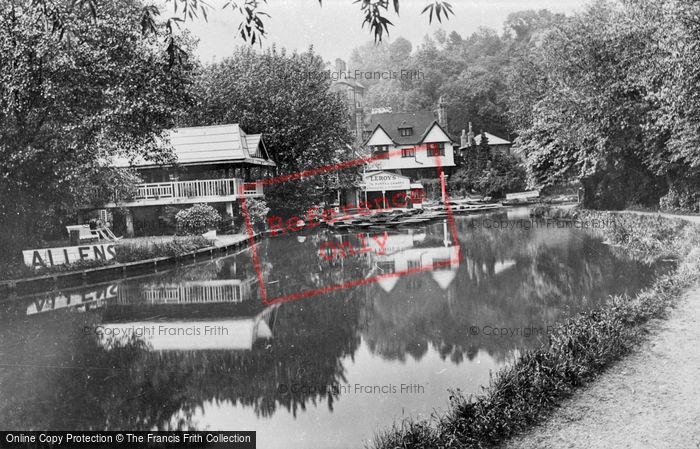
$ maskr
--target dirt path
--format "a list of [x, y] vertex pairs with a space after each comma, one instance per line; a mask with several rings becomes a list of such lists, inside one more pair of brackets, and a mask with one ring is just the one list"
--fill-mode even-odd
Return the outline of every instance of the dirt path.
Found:
[[632, 213], [640, 215], [659, 215], [665, 218], [677, 219], [681, 219], [689, 221], [695, 223], [700, 223], [700, 215], [686, 215], [663, 213], [652, 212], [636, 211], [631, 211], [622, 211], [628, 213]]
[[601, 449], [624, 448], [700, 448], [700, 287], [686, 293], [667, 319], [656, 320], [650, 324], [651, 336], [642, 346], [604, 373], [588, 387], [581, 390], [562, 405], [545, 424], [537, 427], [527, 434], [510, 442], [506, 448], [584, 448]]

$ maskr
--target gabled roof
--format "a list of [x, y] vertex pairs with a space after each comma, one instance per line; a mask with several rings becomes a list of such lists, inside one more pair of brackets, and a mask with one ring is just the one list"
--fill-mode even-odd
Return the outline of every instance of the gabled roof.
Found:
[[[176, 128], [165, 132], [164, 146], [169, 141], [178, 163], [185, 165], [192, 165], [210, 163], [245, 162], [257, 163], [263, 165], [276, 165], [269, 159], [260, 134], [246, 134], [238, 124]], [[115, 161], [115, 166], [131, 166], [142, 167], [156, 165], [151, 162], [141, 159], [131, 161], [121, 158]]]
[[[484, 131], [483, 135], [484, 134], [487, 138], [489, 145], [510, 145], [511, 143], [510, 141], [506, 140], [494, 135]], [[481, 134], [477, 134], [474, 138], [476, 144], [479, 145], [481, 141]]]
[[433, 123], [428, 127], [420, 138], [420, 139], [418, 143], [422, 144], [434, 127], [436, 127], [440, 129], [450, 141], [452, 140], [447, 132], [437, 121], [433, 121]]
[[[371, 115], [365, 129], [374, 132], [379, 125], [397, 145], [413, 145], [418, 144], [427, 133], [436, 120], [435, 114], [430, 111], [418, 111], [416, 112], [394, 113], [380, 113]], [[400, 128], [413, 128], [413, 134], [410, 136], [402, 136], [399, 131]]]
[[[484, 134], [487, 138], [489, 145], [510, 145], [513, 143], [507, 140], [506, 140], [494, 135], [484, 131]], [[481, 134], [474, 135], [474, 141], [476, 145], [479, 145], [481, 141]], [[469, 146], [460, 147], [461, 150]]]

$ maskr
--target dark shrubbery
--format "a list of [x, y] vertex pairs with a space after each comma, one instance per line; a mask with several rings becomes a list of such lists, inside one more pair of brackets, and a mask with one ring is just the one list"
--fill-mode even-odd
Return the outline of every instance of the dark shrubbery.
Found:
[[484, 160], [480, 159], [472, 160], [467, 159], [464, 164], [449, 178], [448, 184], [451, 195], [465, 195], [473, 191], [487, 196], [498, 197], [503, 197], [505, 193], [525, 190], [526, 184], [526, 173], [520, 161], [515, 156], [497, 153]]
[[700, 192], [693, 192], [687, 189], [680, 192], [675, 188], [671, 187], [667, 194], [660, 199], [659, 206], [662, 210], [691, 212], [696, 213], [700, 213]]
[[[245, 200], [249, 221], [255, 233], [264, 229], [267, 216], [271, 210], [264, 199], [249, 198]], [[220, 227], [220, 232], [231, 233], [246, 233], [246, 223], [241, 202], [235, 202], [233, 209], [233, 215], [225, 215], [222, 220], [222, 224]]]

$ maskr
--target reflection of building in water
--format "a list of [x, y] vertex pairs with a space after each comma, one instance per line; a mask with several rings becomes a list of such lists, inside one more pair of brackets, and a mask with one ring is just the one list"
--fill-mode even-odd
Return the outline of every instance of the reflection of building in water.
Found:
[[[441, 289], [447, 289], [456, 276], [460, 261], [460, 247], [453, 245], [447, 229], [447, 223], [444, 223], [443, 230], [440, 240], [426, 241], [427, 237], [425, 232], [410, 232], [398, 234], [390, 234], [386, 232], [379, 234], [367, 234], [362, 240], [361, 245], [369, 250], [364, 253], [371, 270], [366, 277], [381, 276], [377, 283], [387, 292], [391, 291], [402, 277], [410, 277], [421, 272], [428, 272]], [[416, 283], [416, 279], [410, 279], [409, 283]]]
[[60, 310], [66, 310], [70, 309], [75, 310], [85, 311], [96, 308], [101, 307], [106, 301], [117, 297], [119, 290], [119, 286], [115, 283], [88, 288], [84, 288], [66, 292], [57, 292], [45, 293], [41, 295], [33, 296], [30, 303], [28, 304], [26, 314], [29, 315]]
[[272, 306], [251, 317], [238, 317], [201, 320], [194, 319], [188, 320], [158, 320], [132, 321], [113, 323], [103, 323], [99, 327], [100, 344], [106, 349], [112, 349], [136, 339], [145, 343], [150, 350], [157, 351], [227, 350], [251, 350], [255, 342], [259, 340], [267, 340], [273, 338], [271, 326], [274, 321], [274, 313], [277, 306]]
[[397, 276], [383, 278], [378, 281], [379, 285], [387, 292], [392, 290], [404, 272], [406, 276], [424, 271], [429, 271], [432, 278], [443, 290], [448, 288], [454, 279], [459, 265], [459, 246], [441, 247], [435, 247], [417, 247], [383, 255], [374, 255], [374, 261], [375, 275], [397, 273]]
[[153, 304], [184, 304], [230, 302], [237, 303], [252, 299], [257, 295], [257, 291], [254, 287], [255, 280], [252, 276], [246, 279], [218, 279], [212, 280], [163, 283], [154, 283], [131, 285], [121, 289], [118, 296], [117, 303], [147, 302]]
[[243, 279], [216, 279], [166, 282], [159, 279], [125, 284], [115, 301], [110, 302], [103, 315], [103, 322], [100, 326], [100, 344], [108, 350], [136, 339], [144, 343], [152, 351], [230, 350], [251, 350], [255, 341], [272, 338], [271, 324], [274, 320], [274, 308], [265, 308], [259, 300], [254, 277], [249, 275]]

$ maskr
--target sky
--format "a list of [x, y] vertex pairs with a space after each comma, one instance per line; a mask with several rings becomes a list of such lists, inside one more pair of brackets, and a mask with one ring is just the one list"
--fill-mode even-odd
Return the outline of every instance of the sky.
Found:
[[[262, 10], [271, 15], [266, 20], [267, 37], [263, 42], [263, 48], [275, 45], [292, 50], [304, 51], [311, 45], [327, 61], [333, 61], [337, 58], [348, 60], [353, 49], [373, 39], [368, 29], [361, 27], [363, 17], [359, 5], [352, 0], [323, 0], [323, 6], [316, 0], [269, 0]], [[442, 28], [449, 32], [456, 31], [463, 36], [468, 36], [480, 27], [487, 27], [501, 32], [503, 23], [510, 13], [526, 9], [548, 9], [553, 12], [571, 13], [581, 8], [588, 0], [451, 0], [455, 15], [441, 24], [435, 20], [429, 25], [427, 15], [420, 15], [428, 0], [400, 0], [400, 16], [396, 17], [392, 10], [388, 17], [396, 25], [390, 28], [389, 41], [397, 37], [405, 37], [413, 43], [414, 47], [422, 41], [424, 36]], [[229, 9], [221, 10], [224, 0], [209, 0], [213, 8], [207, 22], [200, 18], [184, 25], [199, 39], [198, 54], [202, 62], [220, 60], [228, 55], [243, 42], [236, 32], [239, 21], [235, 13]]]

